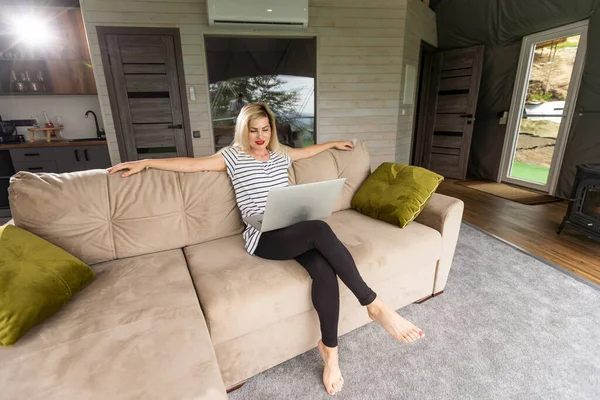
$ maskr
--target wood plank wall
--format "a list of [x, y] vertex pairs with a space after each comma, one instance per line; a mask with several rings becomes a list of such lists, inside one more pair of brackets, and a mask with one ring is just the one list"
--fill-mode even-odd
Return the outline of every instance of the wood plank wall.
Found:
[[[209, 28], [205, 0], [80, 0], [87, 32], [112, 162], [117, 164], [120, 160], [95, 26], [131, 26], [176, 27], [180, 28], [189, 107], [192, 130], [201, 130], [202, 138], [193, 140], [194, 153], [197, 157], [212, 154], [214, 148], [209, 110], [203, 40], [203, 35], [216, 33], [246, 35], [317, 37], [317, 133], [319, 142], [357, 138], [366, 141], [370, 148], [374, 167], [385, 161], [407, 162], [413, 109], [406, 111], [404, 118], [399, 118], [403, 99], [402, 83], [407, 45], [412, 62], [416, 62], [414, 52], [416, 47], [417, 57], [420, 38], [426, 36], [432, 44], [436, 45], [435, 16], [420, 0], [309, 0], [309, 28], [305, 31], [279, 31], [229, 30]], [[407, 10], [419, 17], [407, 35]], [[189, 100], [189, 86], [195, 87], [196, 101]]]
[[[437, 46], [437, 41], [436, 18], [435, 13], [424, 3], [418, 0], [408, 0], [407, 4], [406, 25], [404, 40], [404, 72], [407, 64], [411, 65], [418, 69], [420, 52], [421, 41], [424, 41], [434, 46]], [[417, 88], [416, 87], [413, 96], [413, 104], [401, 104], [401, 108], [398, 119], [398, 133], [396, 141], [396, 162], [410, 163], [412, 142], [414, 113], [417, 102], [416, 98], [417, 94]], [[404, 84], [404, 74], [402, 83]], [[402, 96], [404, 91], [402, 88]]]

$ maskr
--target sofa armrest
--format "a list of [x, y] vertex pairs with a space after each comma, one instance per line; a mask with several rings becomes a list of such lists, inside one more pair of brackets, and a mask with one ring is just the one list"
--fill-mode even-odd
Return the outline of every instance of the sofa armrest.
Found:
[[440, 232], [442, 239], [442, 252], [437, 267], [433, 290], [433, 294], [441, 292], [445, 287], [451, 266], [459, 234], [464, 207], [464, 203], [458, 199], [440, 194], [434, 193], [426, 206], [416, 219], [417, 222], [430, 227]]

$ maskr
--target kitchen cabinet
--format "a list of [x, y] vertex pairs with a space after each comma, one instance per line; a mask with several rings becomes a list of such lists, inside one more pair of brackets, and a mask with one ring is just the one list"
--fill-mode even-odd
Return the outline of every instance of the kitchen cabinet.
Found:
[[34, 47], [24, 44], [16, 37], [10, 34], [0, 35], [0, 94], [98, 94], [91, 65], [91, 61], [80, 8], [60, 8], [50, 7], [44, 9], [36, 8], [37, 14], [46, 16], [48, 25], [54, 36], [52, 42]]
[[12, 162], [16, 172], [17, 171], [26, 171], [34, 173], [39, 173], [43, 172], [50, 173], [59, 173], [58, 167], [56, 162], [52, 161], [32, 161], [30, 162]]
[[96, 94], [97, 91], [90, 61], [86, 60], [47, 60], [49, 81], [51, 82], [50, 88], [52, 94]]
[[13, 164], [16, 162], [23, 163], [41, 161], [54, 161], [55, 159], [54, 148], [49, 147], [43, 148], [30, 147], [26, 148], [11, 149], [10, 154]]
[[102, 169], [109, 168], [111, 164], [107, 146], [87, 146], [83, 148], [83, 153], [85, 161], [86, 169]]
[[9, 207], [8, 194], [8, 189], [10, 181], [10, 177], [15, 173], [12, 161], [8, 150], [0, 150], [0, 217], [5, 217], [11, 215], [6, 211]]
[[110, 167], [110, 160], [107, 146], [103, 145], [68, 145], [70, 146], [50, 147], [31, 147], [10, 149], [10, 154], [15, 171], [44, 172], [60, 173], [71, 172], [93, 169], [104, 169]]
[[94, 169], [102, 169], [110, 167], [110, 160], [107, 148], [104, 146], [80, 146], [76, 147], [64, 147], [55, 149], [56, 160], [59, 172], [70, 172]]
[[55, 151], [58, 168], [60, 172], [72, 172], [85, 170], [85, 162], [83, 159], [83, 153], [81, 148], [77, 147], [67, 147], [63, 148], [56, 148]]
[[55, 161], [54, 148], [24, 148], [22, 149], [11, 149], [10, 154], [15, 171], [25, 171], [37, 173], [41, 172], [58, 173], [58, 168]]

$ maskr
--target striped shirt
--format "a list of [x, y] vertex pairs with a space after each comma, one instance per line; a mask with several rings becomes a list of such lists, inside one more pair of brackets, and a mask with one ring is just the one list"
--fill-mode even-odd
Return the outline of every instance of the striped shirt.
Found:
[[[269, 150], [269, 160], [264, 162], [256, 159], [242, 150], [235, 147], [227, 147], [221, 151], [225, 161], [227, 172], [232, 182], [236, 197], [237, 204], [243, 218], [255, 215], [264, 214], [269, 190], [270, 188], [288, 186], [288, 169], [291, 163], [291, 159], [287, 153], [277, 153]], [[252, 226], [246, 223], [246, 228], [243, 233], [248, 253], [254, 254], [260, 238], [261, 232]]]

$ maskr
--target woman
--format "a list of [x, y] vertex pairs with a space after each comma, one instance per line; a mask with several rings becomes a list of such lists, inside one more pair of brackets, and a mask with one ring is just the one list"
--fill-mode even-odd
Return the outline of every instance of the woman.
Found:
[[[339, 315], [339, 293], [337, 275], [343, 281], [367, 310], [369, 317], [383, 327], [396, 339], [409, 343], [424, 336], [423, 332], [382, 302], [363, 280], [358, 271], [352, 256], [326, 223], [322, 221], [306, 221], [279, 230], [263, 233], [248, 225], [243, 233], [247, 252], [269, 260], [286, 260], [294, 258], [307, 270], [312, 279], [312, 300], [319, 317], [322, 337], [317, 346], [325, 364], [323, 376], [323, 382], [328, 393], [333, 395], [341, 390], [344, 382], [338, 364], [337, 332]], [[273, 187], [288, 186], [288, 169], [292, 161], [310, 157], [332, 148], [347, 152], [353, 149], [352, 142], [332, 142], [298, 149], [281, 147], [277, 137], [274, 116], [266, 104], [252, 103], [243, 107], [239, 115], [235, 130], [235, 137], [233, 145], [212, 156], [204, 158], [179, 158], [135, 161], [120, 164], [108, 169], [111, 174], [127, 169], [121, 176], [127, 177], [148, 168], [182, 172], [213, 171], [227, 171], [233, 185], [239, 210], [244, 217], [264, 213], [268, 191]]]

